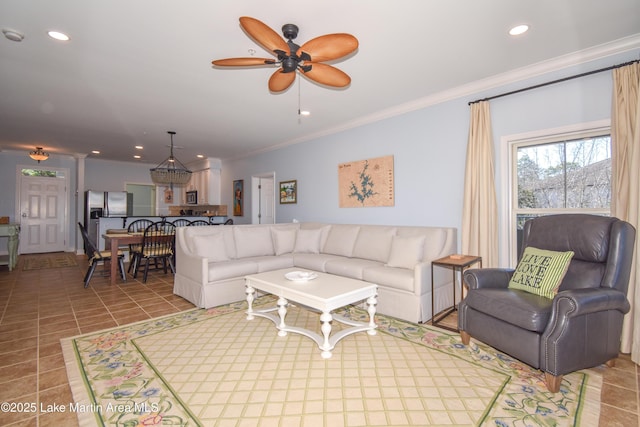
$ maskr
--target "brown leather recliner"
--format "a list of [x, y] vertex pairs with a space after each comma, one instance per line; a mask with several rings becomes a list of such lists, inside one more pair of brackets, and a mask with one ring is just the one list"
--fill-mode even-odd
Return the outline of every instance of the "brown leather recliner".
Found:
[[574, 251], [574, 255], [556, 296], [550, 299], [519, 290], [509, 289], [508, 284], [514, 270], [495, 268], [465, 270], [464, 279], [470, 288], [466, 297], [459, 305], [458, 322], [462, 341], [466, 346], [472, 337], [545, 372], [546, 387], [554, 393], [560, 390], [563, 375], [578, 370], [592, 367], [605, 363], [612, 367], [619, 353], [623, 317], [631, 308], [626, 296], [633, 257], [635, 230], [629, 223], [616, 218], [582, 214], [540, 216], [525, 223], [519, 257], [527, 246], [554, 251]]

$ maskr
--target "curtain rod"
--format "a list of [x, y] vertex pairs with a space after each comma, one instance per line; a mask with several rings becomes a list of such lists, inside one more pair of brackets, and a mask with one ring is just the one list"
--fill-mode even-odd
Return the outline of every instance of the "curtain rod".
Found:
[[618, 68], [640, 62], [640, 60], [634, 60], [628, 62], [599, 69], [563, 78], [539, 84], [523, 88], [500, 94], [469, 102], [468, 105], [484, 101], [487, 101], [506, 96], [542, 87], [578, 78], [602, 72]]

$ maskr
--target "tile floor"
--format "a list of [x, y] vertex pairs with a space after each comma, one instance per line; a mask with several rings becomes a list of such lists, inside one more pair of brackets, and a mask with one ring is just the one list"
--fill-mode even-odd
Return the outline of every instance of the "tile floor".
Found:
[[[8, 402], [16, 408], [23, 404], [35, 404], [36, 409], [47, 408], [49, 404], [72, 401], [59, 340], [67, 337], [190, 309], [193, 305], [172, 293], [172, 276], [157, 272], [151, 273], [146, 285], [129, 277], [127, 283], [110, 286], [107, 278], [101, 275], [101, 269], [97, 270], [87, 290], [82, 287], [82, 279], [86, 270], [86, 257], [78, 257], [78, 266], [25, 271], [21, 269], [26, 258], [41, 255], [21, 255], [17, 268], [10, 273], [5, 265], [0, 268], [0, 402]], [[639, 427], [638, 379], [639, 375], [637, 367], [627, 356], [622, 355], [615, 368], [595, 368], [603, 373], [604, 381], [602, 392], [601, 416], [599, 424], [595, 422], [589, 425]], [[76, 414], [57, 412], [41, 413], [0, 411], [0, 426], [77, 426]], [[455, 325], [455, 315], [444, 320]]]

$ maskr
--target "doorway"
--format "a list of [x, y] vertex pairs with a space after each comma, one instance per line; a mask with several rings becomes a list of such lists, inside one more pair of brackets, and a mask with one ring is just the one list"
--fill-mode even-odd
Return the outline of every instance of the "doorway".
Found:
[[253, 224], [275, 224], [275, 172], [271, 172], [263, 175], [252, 176], [251, 200], [252, 220]]
[[69, 186], [69, 170], [65, 169], [18, 166], [17, 171], [17, 195], [16, 218], [19, 218], [21, 228], [19, 250], [21, 254], [58, 252], [66, 250], [66, 243], [69, 239], [68, 218], [69, 195], [67, 190]]
[[140, 184], [134, 184], [126, 183], [125, 188], [129, 196], [130, 200], [127, 201], [128, 205], [129, 216], [156, 216], [156, 185]]

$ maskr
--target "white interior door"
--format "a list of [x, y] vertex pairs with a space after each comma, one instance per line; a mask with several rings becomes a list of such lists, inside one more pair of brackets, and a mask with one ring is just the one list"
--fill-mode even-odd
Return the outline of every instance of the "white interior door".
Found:
[[274, 179], [272, 178], [261, 178], [260, 187], [260, 212], [261, 224], [273, 224], [275, 221], [275, 208]]
[[275, 223], [275, 174], [271, 173], [263, 176], [253, 176], [252, 179], [251, 203], [252, 219], [252, 224], [271, 224]]
[[20, 242], [20, 253], [39, 253], [65, 251], [66, 246], [65, 238], [67, 221], [66, 214], [66, 180], [56, 177], [38, 177], [20, 175], [21, 188], [20, 195], [20, 221], [21, 225]]

